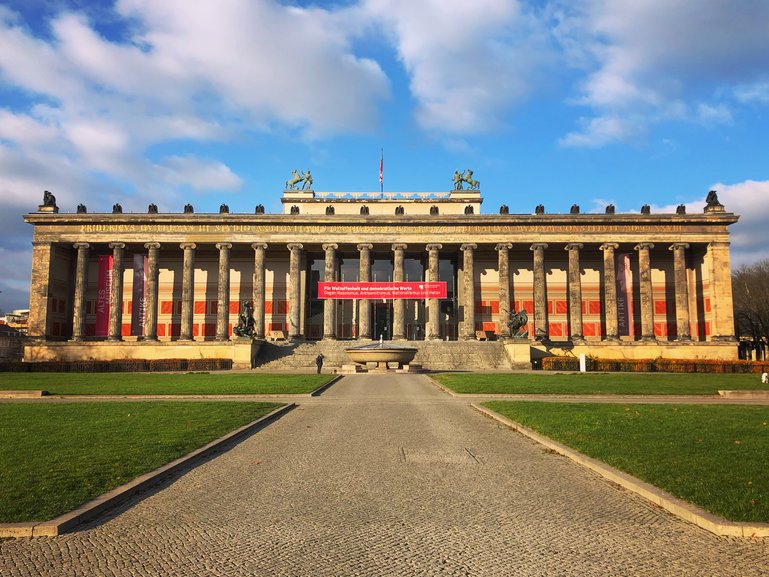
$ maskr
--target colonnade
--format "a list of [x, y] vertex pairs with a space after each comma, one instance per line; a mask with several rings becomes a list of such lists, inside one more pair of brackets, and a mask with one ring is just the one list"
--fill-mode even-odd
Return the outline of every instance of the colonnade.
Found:
[[[580, 256], [585, 244], [573, 242], [564, 245], [568, 255], [568, 290], [570, 339], [577, 344], [584, 341], [582, 317], [582, 290]], [[604, 340], [619, 341], [616, 278], [616, 251], [620, 245], [615, 242], [605, 242], [598, 247], [603, 253], [604, 300], [602, 310], [605, 322]], [[675, 241], [669, 247], [673, 254], [674, 284], [677, 340], [691, 340], [688, 288], [686, 272], [686, 254], [689, 244]], [[638, 286], [640, 297], [641, 340], [654, 340], [654, 306], [652, 288], [650, 251], [655, 246], [647, 241], [633, 246], [638, 255]], [[535, 340], [548, 338], [546, 270], [545, 266], [547, 243], [536, 242], [529, 245], [532, 257]], [[272, 250], [289, 250], [288, 338], [301, 338], [301, 265], [304, 247], [300, 242], [271, 246]], [[459, 246], [462, 256], [463, 279], [462, 318], [459, 334], [462, 339], [475, 339], [475, 309], [474, 256], [479, 244], [465, 242]], [[144, 324], [144, 340], [157, 341], [159, 263], [161, 243], [149, 242], [143, 245], [148, 252]], [[193, 341], [194, 275], [196, 243], [184, 242], [179, 245], [183, 252], [180, 340]], [[215, 245], [219, 252], [216, 340], [229, 340], [230, 255], [234, 244], [221, 241]], [[121, 341], [124, 260], [125, 242], [112, 242], [113, 273], [111, 286], [108, 341]], [[74, 291], [72, 341], [82, 341], [85, 335], [85, 308], [89, 243], [78, 242], [73, 245], [77, 253]], [[265, 260], [268, 243], [255, 242], [250, 245], [254, 252], [253, 301], [256, 338], [265, 338]], [[503, 242], [493, 246], [498, 255], [500, 337], [510, 337], [510, 253], [513, 243]], [[440, 339], [439, 299], [427, 299], [426, 339]], [[442, 243], [423, 244], [427, 257], [426, 281], [437, 281]], [[394, 299], [392, 339], [406, 339], [405, 304], [404, 299]], [[326, 243], [321, 246], [325, 254], [323, 280], [335, 281], [339, 244]], [[357, 244], [360, 265], [359, 281], [370, 281], [373, 243]], [[408, 245], [396, 242], [389, 247], [393, 254], [393, 281], [404, 281], [404, 258]], [[335, 300], [326, 299], [323, 311], [323, 338], [335, 339]], [[362, 300], [358, 319], [360, 335], [371, 335], [371, 315], [367, 300]], [[708, 251], [715, 253], [711, 260], [725, 257], [728, 271], [728, 243], [708, 243]], [[712, 284], [725, 283], [728, 279], [720, 279], [714, 266], [711, 276]], [[726, 311], [714, 310], [712, 314], [727, 315]], [[713, 298], [712, 308], [718, 307]]]

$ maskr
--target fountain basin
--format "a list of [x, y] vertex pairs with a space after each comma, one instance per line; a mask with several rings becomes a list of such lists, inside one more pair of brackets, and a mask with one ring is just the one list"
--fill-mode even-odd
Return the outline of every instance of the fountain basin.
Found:
[[407, 347], [395, 347], [391, 346], [381, 347], [376, 345], [372, 346], [360, 347], [345, 349], [346, 353], [351, 360], [357, 363], [364, 364], [368, 362], [377, 362], [380, 368], [386, 368], [388, 362], [397, 362], [400, 367], [405, 364], [409, 364], [414, 358], [418, 350], [417, 348]]

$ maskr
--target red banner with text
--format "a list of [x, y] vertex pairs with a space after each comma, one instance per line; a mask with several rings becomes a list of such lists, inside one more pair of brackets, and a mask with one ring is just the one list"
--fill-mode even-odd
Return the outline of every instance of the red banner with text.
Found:
[[102, 255], [98, 257], [98, 276], [97, 287], [95, 336], [104, 337], [108, 336], [109, 330], [110, 302], [110, 297], [112, 281], [113, 265], [113, 257], [110, 255]]
[[322, 299], [429, 299], [433, 298], [442, 299], [447, 298], [447, 287], [446, 282], [318, 282], [318, 297]]

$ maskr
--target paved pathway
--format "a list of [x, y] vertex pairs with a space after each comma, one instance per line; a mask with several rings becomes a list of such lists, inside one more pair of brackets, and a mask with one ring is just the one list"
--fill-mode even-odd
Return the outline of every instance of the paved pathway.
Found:
[[297, 409], [222, 455], [197, 467], [165, 488], [76, 533], [50, 539], [0, 541], [0, 576], [193, 576], [498, 575], [769, 576], [769, 540], [747, 541], [714, 536], [671, 516], [505, 428], [472, 410], [465, 399], [451, 399], [420, 376], [363, 375], [344, 378], [318, 399], [303, 399]]

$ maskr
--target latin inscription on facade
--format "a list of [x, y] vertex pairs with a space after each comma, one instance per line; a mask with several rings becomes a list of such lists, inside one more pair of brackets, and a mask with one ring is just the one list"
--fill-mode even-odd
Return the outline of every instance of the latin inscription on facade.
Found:
[[[345, 231], [359, 234], [372, 233], [380, 233], [383, 227], [387, 228], [388, 233], [399, 234], [449, 234], [530, 233], [629, 233], [637, 232], [656, 233], [680, 233], [690, 231], [700, 232], [701, 227], [693, 227], [680, 224], [660, 225], [625, 224], [619, 225], [594, 224], [572, 225], [492, 225], [424, 226], [394, 226], [388, 223], [381, 226], [346, 226]], [[273, 225], [229, 224], [105, 224], [95, 223], [80, 225], [79, 230], [82, 234], [97, 233], [150, 233], [193, 234], [252, 233], [256, 234], [279, 233], [314, 234], [324, 230], [334, 230], [337, 226], [325, 225], [302, 225], [277, 223]]]

